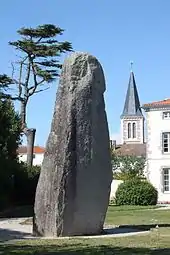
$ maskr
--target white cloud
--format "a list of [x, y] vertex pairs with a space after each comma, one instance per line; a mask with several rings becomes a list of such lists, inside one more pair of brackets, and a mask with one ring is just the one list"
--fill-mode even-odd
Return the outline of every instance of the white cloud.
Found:
[[119, 144], [121, 143], [121, 138], [120, 133], [112, 133], [114, 134], [110, 134], [110, 139], [112, 140], [116, 140], [116, 143]]

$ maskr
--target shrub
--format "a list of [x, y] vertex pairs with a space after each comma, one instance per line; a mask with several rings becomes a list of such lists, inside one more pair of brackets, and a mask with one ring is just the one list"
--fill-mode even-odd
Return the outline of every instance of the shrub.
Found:
[[20, 163], [19, 167], [15, 170], [14, 179], [14, 196], [13, 198], [15, 202], [15, 204], [20, 205], [33, 205], [34, 203], [35, 193], [41, 168], [40, 166], [35, 166], [29, 167], [25, 164], [24, 163]]
[[144, 172], [145, 165], [146, 163], [146, 159], [143, 157], [138, 157], [133, 155], [129, 156], [125, 156], [117, 155], [114, 153], [112, 153], [112, 163], [113, 175], [113, 179], [122, 180], [131, 180], [132, 178], [136, 178], [145, 179]]
[[[21, 123], [19, 115], [15, 112], [14, 106], [12, 102], [8, 99], [2, 99], [1, 96], [1, 88], [0, 90], [0, 183], [1, 181], [0, 190], [0, 210], [1, 210], [11, 205], [12, 202], [11, 197], [13, 193], [13, 169], [17, 166], [18, 162], [17, 154], [16, 152], [19, 145], [21, 141]], [[1, 81], [2, 77], [0, 74], [0, 86], [3, 82]]]
[[142, 206], [151, 205], [156, 205], [157, 201], [157, 191], [152, 184], [145, 180], [141, 180], [137, 178], [135, 178], [133, 179], [124, 181], [124, 182], [119, 185], [115, 195], [115, 201], [117, 205], [144, 205]]
[[109, 205], [115, 205], [115, 198], [113, 196], [109, 201]]

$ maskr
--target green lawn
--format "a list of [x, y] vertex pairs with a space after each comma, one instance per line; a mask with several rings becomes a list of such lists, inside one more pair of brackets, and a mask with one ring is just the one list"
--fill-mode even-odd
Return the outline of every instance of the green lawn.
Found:
[[112, 225], [138, 225], [165, 224], [170, 224], [170, 210], [154, 210], [158, 207], [147, 207], [135, 206], [137, 207], [131, 206], [109, 206], [106, 219], [106, 224]]
[[[105, 224], [108, 225], [135, 225], [139, 225], [166, 224], [170, 224], [170, 210], [154, 210], [159, 207], [157, 206], [116, 206], [113, 205], [109, 206], [106, 218]], [[15, 209], [12, 213], [16, 218], [16, 214], [21, 215], [22, 215], [22, 212], [19, 213], [19, 209]], [[28, 212], [29, 212], [28, 216], [32, 216], [32, 210], [27, 207]], [[28, 219], [24, 224], [30, 224], [31, 221], [32, 223], [32, 219]], [[26, 209], [24, 209], [24, 215], [28, 214], [27, 213]], [[10, 215], [9, 213], [8, 211], [8, 215]]]
[[[142, 255], [170, 255], [170, 227], [164, 228], [160, 227], [159, 229], [154, 229], [149, 233], [136, 236], [126, 237], [99, 238], [93, 239], [84, 239], [72, 238], [68, 239], [46, 240], [31, 240], [33, 241], [25, 240], [20, 242], [16, 242], [15, 245], [10, 244], [6, 245], [0, 244], [0, 254], [7, 255], [76, 255], [131, 255], [135, 254]], [[125, 225], [129, 224], [134, 225], [147, 225], [156, 223], [158, 225], [170, 223], [170, 210], [155, 210], [156, 207], [139, 207], [125, 206], [121, 207], [115, 206], [109, 206], [109, 207], [106, 219], [106, 224], [113, 225]]]
[[14, 245], [0, 245], [0, 250], [1, 254], [6, 255], [68, 255], [131, 255], [135, 254], [142, 255], [157, 255], [155, 254], [164, 255], [170, 255], [170, 228], [167, 232], [166, 228], [166, 236], [163, 231], [154, 231], [150, 234], [145, 235], [128, 237], [118, 238], [109, 238], [87, 239], [74, 239], [74, 238], [67, 240], [55, 240], [27, 241], [23, 241]]

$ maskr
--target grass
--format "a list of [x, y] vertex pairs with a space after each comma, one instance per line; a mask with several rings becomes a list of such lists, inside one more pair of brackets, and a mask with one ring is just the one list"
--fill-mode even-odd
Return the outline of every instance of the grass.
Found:
[[131, 255], [135, 254], [142, 255], [154, 255], [158, 254], [165, 255], [170, 255], [170, 246], [169, 242], [170, 238], [170, 229], [166, 230], [167, 232], [165, 236], [163, 230], [159, 231], [153, 231], [149, 234], [140, 236], [136, 236], [119, 238], [109, 238], [87, 239], [75, 239], [77, 238], [54, 240], [40, 240], [24, 241], [17, 243], [14, 245], [0, 245], [0, 250], [1, 254], [6, 255], [43, 255], [113, 255]]
[[[162, 227], [158, 229], [153, 229], [150, 233], [142, 235], [133, 236], [125, 237], [107, 238], [85, 239], [72, 238], [68, 239], [46, 240], [26, 240], [18, 242], [14, 244], [0, 244], [0, 254], [7, 255], [77, 255], [124, 255], [131, 255], [135, 254], [142, 255], [154, 255], [158, 254], [165, 255], [170, 255], [170, 228], [162, 228]], [[149, 207], [123, 206], [124, 207], [114, 206], [109, 206], [105, 224], [110, 225], [143, 225], [158, 224], [158, 225], [170, 223], [170, 210], [154, 210], [158, 207], [153, 206]]]
[[[117, 225], [143, 225], [162, 224], [170, 224], [170, 210], [154, 210], [160, 206], [118, 206], [112, 205], [110, 206], [109, 206], [106, 218], [105, 224], [108, 225]], [[30, 218], [23, 222], [23, 224], [30, 224], [32, 223], [32, 219]], [[32, 210], [28, 208], [26, 209], [31, 213], [27, 216], [32, 216]], [[15, 210], [14, 209], [12, 213], [16, 215]], [[24, 208], [24, 215], [26, 214], [26, 210]]]
[[170, 210], [154, 210], [158, 207], [151, 206], [153, 207], [129, 206], [109, 206], [106, 218], [106, 224], [113, 225], [142, 225], [161, 224], [170, 224]]

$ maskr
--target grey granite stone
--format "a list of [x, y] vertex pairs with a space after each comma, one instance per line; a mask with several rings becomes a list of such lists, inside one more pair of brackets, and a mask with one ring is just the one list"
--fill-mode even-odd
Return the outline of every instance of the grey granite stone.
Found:
[[110, 189], [112, 178], [112, 172], [110, 155], [108, 127], [103, 94], [105, 90], [105, 81], [102, 67], [96, 58], [86, 53], [73, 53], [64, 63], [58, 89], [51, 129], [48, 139], [40, 176], [37, 187], [35, 200], [34, 215], [33, 234], [39, 236], [64, 236], [100, 234], [102, 230], [109, 201]]

